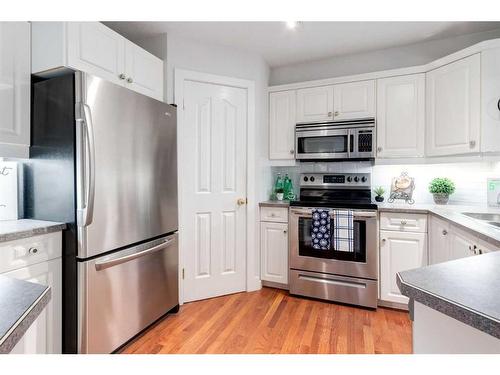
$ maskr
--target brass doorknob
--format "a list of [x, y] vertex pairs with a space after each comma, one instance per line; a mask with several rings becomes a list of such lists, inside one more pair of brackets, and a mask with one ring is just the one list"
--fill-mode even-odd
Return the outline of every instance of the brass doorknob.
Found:
[[245, 198], [239, 198], [237, 201], [237, 205], [239, 206], [244, 205], [247, 203], [247, 199]]

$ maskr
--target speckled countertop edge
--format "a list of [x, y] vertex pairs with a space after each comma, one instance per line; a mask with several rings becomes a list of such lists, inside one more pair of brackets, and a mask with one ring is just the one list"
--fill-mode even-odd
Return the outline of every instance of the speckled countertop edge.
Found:
[[459, 304], [445, 298], [426, 291], [418, 287], [404, 281], [398, 272], [396, 281], [401, 293], [409, 298], [468, 325], [499, 339], [500, 339], [500, 321], [471, 309], [466, 306]]
[[20, 219], [20, 220], [4, 222], [0, 221], [0, 243], [19, 239], [32, 237], [38, 235], [46, 234], [59, 231], [66, 229], [66, 224], [62, 223], [25, 219]]
[[10, 353], [36, 319], [51, 300], [51, 288], [47, 287], [43, 293], [38, 298], [19, 319], [5, 335], [0, 340], [0, 354], [5, 354]]

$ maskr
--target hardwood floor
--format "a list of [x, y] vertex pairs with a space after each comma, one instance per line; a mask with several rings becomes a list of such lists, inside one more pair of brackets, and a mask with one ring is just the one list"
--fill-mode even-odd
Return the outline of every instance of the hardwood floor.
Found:
[[248, 293], [241, 293], [184, 304], [178, 314], [168, 316], [156, 324], [121, 350], [121, 353], [214, 353], [351, 353], [411, 353], [411, 323], [407, 313], [389, 309], [379, 308], [375, 311], [291, 296], [286, 292], [278, 289], [264, 288], [259, 291]]

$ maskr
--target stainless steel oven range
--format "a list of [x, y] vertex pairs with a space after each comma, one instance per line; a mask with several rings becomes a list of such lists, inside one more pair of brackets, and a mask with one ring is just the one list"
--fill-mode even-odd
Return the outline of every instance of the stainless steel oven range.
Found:
[[[301, 175], [300, 192], [300, 200], [290, 202], [289, 225], [290, 229], [289, 264], [289, 285], [291, 294], [299, 295], [373, 308], [377, 307], [378, 287], [377, 217], [377, 206], [371, 202], [371, 189], [370, 174], [351, 173], [343, 174], [329, 174], [307, 173]], [[311, 231], [312, 223], [312, 213], [314, 208], [329, 209], [331, 218], [334, 210], [353, 210], [353, 251], [337, 251], [332, 244], [328, 249], [317, 249], [313, 247]], [[335, 225], [333, 219], [331, 223], [332, 233]]]

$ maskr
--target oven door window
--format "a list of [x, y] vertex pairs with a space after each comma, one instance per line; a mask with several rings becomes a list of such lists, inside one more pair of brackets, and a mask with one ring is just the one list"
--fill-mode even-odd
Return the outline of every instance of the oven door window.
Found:
[[329, 154], [346, 153], [348, 152], [348, 137], [346, 133], [341, 135], [321, 136], [306, 136], [298, 138], [298, 154], [320, 154], [325, 153]]
[[[298, 247], [299, 256], [340, 260], [366, 263], [366, 222], [363, 220], [354, 220], [354, 252], [336, 251], [333, 247], [333, 241], [329, 250], [320, 250], [312, 248], [311, 227], [312, 221], [311, 217], [300, 217], [298, 221], [298, 238], [299, 242]], [[332, 220], [332, 228], [334, 224]]]

